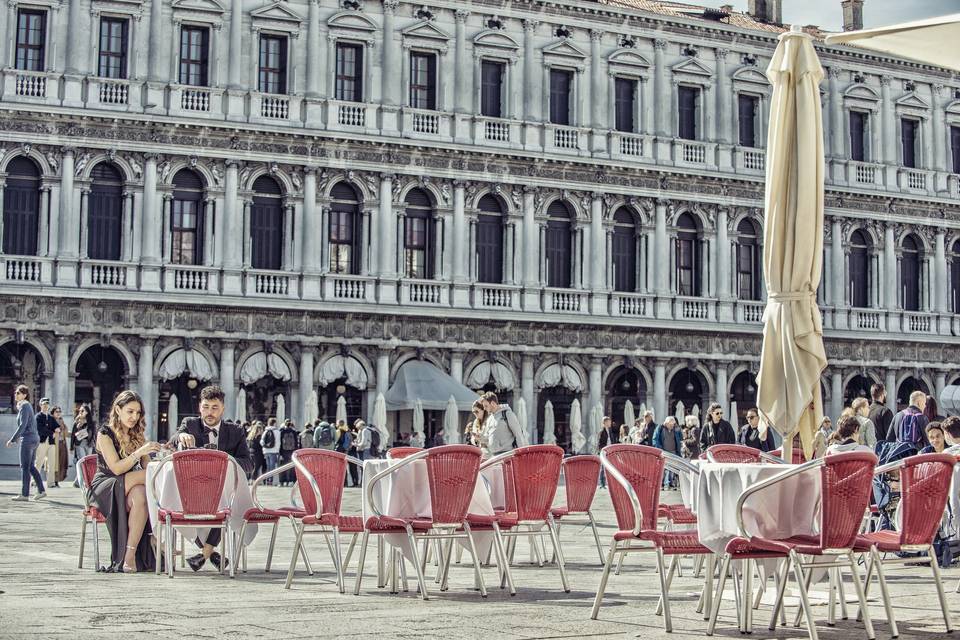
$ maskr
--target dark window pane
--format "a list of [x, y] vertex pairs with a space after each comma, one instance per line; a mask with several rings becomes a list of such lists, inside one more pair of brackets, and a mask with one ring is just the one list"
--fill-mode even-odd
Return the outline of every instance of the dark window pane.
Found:
[[46, 12], [37, 10], [19, 10], [17, 17], [16, 52], [15, 64], [17, 69], [29, 71], [44, 71], [45, 60], [46, 22]]
[[416, 52], [411, 54], [410, 63], [410, 106], [414, 108], [432, 110], [436, 109], [436, 55]]
[[678, 136], [683, 139], [696, 140], [698, 135], [697, 126], [697, 106], [699, 99], [700, 90], [698, 88], [678, 86]]
[[27, 255], [32, 256], [37, 254], [40, 210], [40, 172], [33, 162], [23, 157], [19, 157], [12, 160], [7, 167], [7, 175], [3, 191], [3, 226], [2, 249], [4, 253], [12, 255]]
[[87, 220], [87, 250], [89, 258], [96, 260], [120, 260], [121, 254], [123, 203], [123, 181], [120, 173], [110, 165], [102, 164], [94, 168], [93, 181], [88, 199]]
[[758, 100], [755, 96], [751, 96], [740, 94], [738, 99], [739, 146], [757, 148], [756, 132], [755, 127], [758, 108]]
[[910, 168], [916, 168], [916, 150], [919, 122], [908, 118], [903, 118], [901, 121], [902, 159], [902, 166]]
[[427, 279], [432, 278], [434, 273], [434, 264], [435, 224], [430, 196], [424, 191], [420, 189], [413, 189], [405, 196], [406, 203], [404, 223], [404, 269], [406, 276], [410, 278]]
[[185, 168], [176, 174], [173, 181], [174, 188], [170, 222], [171, 242], [171, 252], [170, 259], [173, 264], [196, 265], [201, 264], [203, 259], [202, 244], [200, 240], [203, 236], [203, 210], [204, 184], [202, 179], [197, 173]]
[[360, 250], [362, 237], [361, 218], [358, 198], [354, 189], [346, 183], [340, 182], [335, 185], [331, 192], [332, 201], [329, 222], [329, 235], [330, 271], [334, 273], [360, 274]]
[[901, 264], [901, 284], [903, 309], [907, 311], [920, 311], [920, 271], [921, 257], [918, 243], [908, 236], [903, 242]]
[[116, 79], [126, 79], [127, 73], [128, 20], [116, 18], [101, 18], [100, 29], [99, 66], [98, 73], [100, 77]]
[[865, 142], [867, 114], [859, 111], [851, 111], [849, 115], [850, 140], [851, 148], [851, 160], [862, 162], [866, 162], [865, 152], [866, 146]]
[[[612, 258], [614, 270], [614, 290], [624, 292], [635, 292], [637, 288], [637, 267], [639, 256], [637, 245], [637, 230], [632, 220], [628, 222], [616, 223], [612, 237]], [[603, 264], [594, 264], [594, 268], [603, 268]]]
[[950, 133], [951, 145], [953, 164], [953, 173], [960, 173], [960, 126], [950, 126]]
[[[701, 296], [700, 272], [701, 260], [700, 238], [698, 232], [681, 230], [677, 232], [676, 245], [676, 277], [678, 294], [686, 296]], [[678, 220], [677, 225], [679, 229], [697, 228], [687, 214], [683, 214]]]
[[179, 79], [180, 84], [196, 86], [208, 86], [209, 29], [204, 27], [188, 26], [182, 26], [181, 32]]
[[251, 266], [256, 269], [265, 269], [278, 270], [282, 268], [284, 238], [284, 212], [282, 204], [282, 191], [277, 181], [263, 175], [254, 182], [254, 195], [250, 221], [251, 245]]
[[573, 78], [573, 72], [565, 70], [551, 69], [550, 74], [550, 122], [555, 124], [568, 125], [571, 123], [570, 111], [571, 93]]
[[502, 217], [497, 215], [479, 215], [476, 231], [476, 243], [478, 274], [478, 281], [486, 283], [503, 283], [503, 241], [504, 237]]
[[484, 60], [481, 65], [481, 115], [498, 118], [502, 117], [502, 88], [504, 64], [499, 62]]
[[287, 38], [281, 36], [261, 35], [260, 40], [259, 87], [260, 93], [283, 94], [287, 92], [286, 72], [287, 64]]
[[624, 132], [635, 132], [636, 94], [637, 81], [625, 78], [615, 78], [615, 124], [616, 130]]
[[336, 69], [335, 96], [337, 100], [359, 102], [363, 100], [363, 48], [360, 44], [338, 43], [336, 50]]

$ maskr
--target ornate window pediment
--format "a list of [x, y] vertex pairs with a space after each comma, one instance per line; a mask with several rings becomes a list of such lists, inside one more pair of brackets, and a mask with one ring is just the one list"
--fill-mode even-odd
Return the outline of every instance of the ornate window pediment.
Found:
[[844, 91], [844, 97], [848, 99], [855, 99], [876, 102], [880, 100], [880, 96], [874, 89], [862, 84], [854, 84]]
[[694, 58], [688, 58], [683, 61], [673, 66], [670, 70], [676, 75], [681, 75], [686, 76], [700, 82], [709, 82], [713, 76], [713, 70], [708, 67]]
[[171, 6], [175, 15], [186, 16], [193, 14], [204, 14], [208, 18], [213, 17], [220, 18], [226, 11], [225, 6], [218, 0], [174, 0]]
[[473, 40], [475, 55], [479, 57], [498, 57], [516, 60], [520, 46], [518, 42], [502, 31], [494, 29], [489, 29], [480, 32]]
[[623, 48], [615, 51], [608, 56], [607, 61], [611, 74], [645, 75], [651, 65], [648, 60], [634, 49], [630, 48]]
[[902, 108], [908, 110], [921, 110], [925, 111], [931, 108], [929, 104], [914, 92], [906, 94], [896, 101], [896, 107]]
[[573, 68], [579, 71], [585, 70], [587, 54], [567, 39], [563, 38], [543, 47], [542, 52], [545, 66], [550, 67], [552, 66]]
[[295, 36], [299, 35], [303, 20], [298, 14], [291, 10], [285, 2], [276, 2], [270, 5], [249, 12], [254, 29], [259, 29], [290, 32]]
[[403, 40], [403, 44], [404, 48], [423, 48], [440, 50], [442, 53], [446, 53], [450, 36], [445, 32], [428, 20], [424, 20], [405, 29], [401, 32]]
[[733, 74], [732, 78], [734, 82], [740, 82], [758, 85], [765, 89], [770, 87], [769, 81], [765, 75], [754, 67], [748, 66], [744, 66], [739, 69]]
[[99, 13], [119, 13], [140, 15], [144, 4], [144, 0], [92, 0], [91, 5], [91, 11]]
[[361, 33], [365, 35], [378, 30], [379, 26], [371, 19], [365, 15], [356, 11], [342, 11], [335, 14], [328, 19], [327, 24], [330, 29]]

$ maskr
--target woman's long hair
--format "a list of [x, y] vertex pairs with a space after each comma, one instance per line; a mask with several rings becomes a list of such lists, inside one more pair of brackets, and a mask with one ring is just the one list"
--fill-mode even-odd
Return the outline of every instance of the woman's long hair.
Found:
[[[112, 404], [107, 425], [112, 431], [120, 445], [119, 454], [121, 458], [129, 456], [145, 443], [145, 428], [144, 405], [138, 394], [130, 390], [124, 390], [117, 395]], [[135, 426], [128, 430], [124, 427], [120, 419], [120, 409], [132, 402], [140, 403], [141, 411], [139, 419]]]

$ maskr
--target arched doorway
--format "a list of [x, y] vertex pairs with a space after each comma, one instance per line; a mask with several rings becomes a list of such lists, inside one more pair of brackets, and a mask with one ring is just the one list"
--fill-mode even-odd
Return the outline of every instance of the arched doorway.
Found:
[[315, 373], [318, 389], [318, 416], [334, 425], [336, 416], [338, 399], [343, 396], [346, 407], [347, 424], [352, 424], [356, 419], [365, 417], [369, 422], [373, 416], [367, 416], [366, 391], [369, 386], [368, 374], [362, 363], [347, 352], [328, 357], [321, 362]]
[[[170, 380], [162, 381], [159, 387], [158, 405], [159, 417], [157, 432], [157, 439], [167, 439], [176, 432], [180, 423], [186, 418], [199, 416], [200, 391], [205, 383], [186, 373]], [[170, 414], [172, 397], [176, 397], [176, 416]], [[229, 420], [233, 420], [233, 416], [223, 416]]]
[[909, 405], [909, 397], [914, 391], [919, 390], [929, 395], [930, 391], [926, 383], [921, 379], [913, 376], [909, 376], [900, 383], [897, 393], [897, 404], [898, 410], [905, 408]]
[[609, 377], [606, 391], [607, 399], [606, 410], [614, 423], [618, 425], [625, 423], [624, 413], [625, 405], [628, 400], [634, 405], [635, 418], [643, 418], [640, 409], [641, 405], [646, 403], [647, 395], [646, 381], [639, 371], [633, 367], [621, 366], [614, 370]]
[[318, 415], [329, 423], [334, 424], [337, 411], [337, 405], [339, 397], [344, 397], [347, 417], [347, 424], [351, 425], [358, 419], [364, 417], [365, 412], [364, 395], [363, 391], [349, 384], [347, 377], [341, 377], [321, 388], [318, 397], [320, 404]]
[[114, 397], [127, 386], [126, 382], [129, 374], [124, 358], [113, 346], [93, 345], [85, 350], [77, 360], [74, 404], [90, 404], [91, 414], [98, 424], [105, 422], [109, 416], [109, 410]]
[[[518, 408], [513, 405], [515, 382], [515, 377], [512, 369], [502, 362], [488, 360], [480, 362], [473, 366], [466, 378], [464, 385], [477, 392], [478, 396], [486, 392], [492, 392], [496, 394], [500, 404], [509, 404], [515, 412]], [[527, 425], [523, 425], [524, 430]]]
[[[16, 413], [16, 407], [14, 403], [14, 389], [21, 384], [25, 384], [29, 388], [31, 400], [36, 400], [42, 395], [44, 376], [43, 360], [39, 352], [32, 346], [26, 343], [8, 342], [0, 347], [0, 413]], [[66, 399], [53, 398], [55, 404], [65, 403]], [[72, 413], [68, 408], [64, 408], [65, 413]]]
[[[260, 420], [264, 422], [271, 417], [289, 418], [295, 412], [292, 401], [291, 390], [292, 373], [288, 362], [275, 353], [260, 351], [250, 355], [244, 362], [240, 369], [240, 387], [243, 392], [245, 412], [240, 415], [248, 421]], [[281, 401], [283, 405], [283, 415], [279, 417], [278, 412]], [[238, 412], [242, 411], [238, 403]]]
[[[709, 386], [704, 376], [698, 371], [687, 368], [682, 368], [675, 373], [669, 384], [668, 405], [668, 415], [675, 415], [678, 401], [683, 403], [685, 414], [691, 414], [694, 406], [698, 406], [701, 419], [705, 412], [707, 405]], [[662, 417], [657, 416], [658, 421], [662, 421]]]
[[[564, 449], [565, 453], [570, 454], [572, 450], [570, 423], [571, 406], [574, 400], [579, 398], [579, 393], [562, 386], [553, 386], [541, 390], [538, 395], [537, 422], [537, 441], [543, 444], [545, 435], [545, 410], [547, 401], [551, 402], [554, 418], [554, 433], [556, 444]], [[585, 416], [581, 415], [584, 424], [583, 433], [589, 437], [585, 423]]]
[[[743, 371], [734, 378], [731, 385], [731, 392], [732, 402], [736, 404], [735, 413], [731, 410], [731, 416], [727, 419], [736, 424], [732, 425], [736, 428], [742, 425], [746, 424], [746, 412], [752, 408], [756, 407], [757, 401], [757, 392], [755, 374], [750, 371]], [[728, 410], [724, 407], [725, 412]]]
[[849, 407], [856, 398], [863, 398], [870, 399], [870, 388], [876, 382], [870, 377], [862, 374], [858, 374], [849, 380], [844, 390], [844, 407]]

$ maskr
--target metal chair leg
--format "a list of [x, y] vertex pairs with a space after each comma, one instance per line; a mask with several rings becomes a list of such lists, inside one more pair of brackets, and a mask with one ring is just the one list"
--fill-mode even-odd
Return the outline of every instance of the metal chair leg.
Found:
[[838, 579], [836, 568], [832, 568], [828, 570], [829, 579], [828, 598], [828, 626], [834, 626], [835, 624], [836, 596], [837, 588], [837, 577]]
[[[667, 590], [671, 587], [674, 575], [677, 570], [680, 556], [674, 554], [671, 559], [667, 574]], [[663, 601], [662, 596], [658, 601], [657, 607], [654, 614], [660, 616], [662, 613]]]
[[591, 511], [587, 511], [587, 514], [593, 534], [598, 553], [600, 559], [601, 567], [604, 563], [604, 557], [603, 548], [594, 516]]
[[618, 559], [617, 566], [616, 565], [615, 576], [619, 576], [623, 565], [626, 554], [621, 554]]
[[565, 592], [569, 594], [570, 590], [567, 578], [563, 553], [558, 541], [555, 526], [555, 522], [552, 516], [548, 514], [548, 529], [552, 543], [556, 551], [557, 555], [562, 584]]
[[672, 632], [672, 621], [671, 619], [665, 563], [663, 550], [659, 546], [656, 550], [658, 566], [658, 573], [661, 590], [661, 596], [663, 603], [663, 607], [664, 627], [666, 632]]
[[775, 581], [776, 593], [774, 603], [774, 608], [768, 628], [772, 631], [776, 630], [778, 614], [782, 616], [784, 625], [786, 621], [783, 615], [784, 608], [783, 603], [785, 592], [789, 577], [790, 561], [785, 558], [782, 563], [782, 567], [775, 572]]
[[305, 527], [303, 524], [297, 526], [295, 522], [293, 525], [297, 531], [297, 535], [289, 568], [287, 577], [284, 588], [286, 589], [290, 589], [292, 583], [301, 546], [302, 546], [302, 539]]
[[271, 571], [272, 560], [275, 547], [275, 543], [279, 525], [279, 519], [274, 522], [268, 549], [268, 553], [265, 568], [265, 572], [268, 573]]
[[838, 596], [841, 614], [841, 619], [846, 620], [848, 619], [848, 612], [846, 600], [845, 590], [842, 573], [842, 568], [838, 567], [837, 570], [837, 580]]
[[95, 520], [92, 524], [94, 549], [94, 555], [95, 567], [98, 571], [100, 567], [99, 531], [99, 527], [98, 524]]
[[953, 631], [948, 604], [946, 599], [941, 576], [939, 562], [932, 546], [928, 550], [931, 570], [933, 574], [939, 600], [946, 626], [947, 634]]
[[[84, 551], [86, 536], [86, 532], [88, 523], [88, 517], [84, 514], [82, 516], [82, 524], [80, 542], [79, 553], [79, 557], [78, 568], [81, 569], [83, 568]], [[94, 567], [98, 569], [100, 567]], [[93, 525], [96, 527], [96, 524]]]
[[478, 553], [472, 531], [470, 525], [464, 521], [463, 528], [466, 533], [471, 555], [473, 559], [476, 580], [482, 598], [487, 598], [487, 593], [484, 581], [480, 567], [480, 557]]
[[[872, 546], [870, 552], [870, 562], [867, 573], [869, 575], [871, 568], [876, 565], [878, 581], [892, 638], [899, 636], [897, 624], [895, 619], [889, 592], [882, 566], [882, 561], [876, 546]], [[868, 591], [866, 582], [864, 588], [865, 598]]]
[[503, 588], [503, 580], [507, 581], [506, 582], [511, 596], [515, 596], [516, 592], [509, 563], [506, 560], [506, 552], [504, 547], [503, 540], [498, 524], [495, 521], [492, 526], [494, 531], [494, 546], [497, 552], [497, 561], [502, 573], [501, 584], [501, 588]]
[[867, 606], [866, 598], [863, 585], [858, 572], [855, 558], [852, 551], [847, 554], [852, 576], [852, 579], [858, 598], [863, 616], [863, 620], [869, 640], [875, 640], [875, 633]]
[[744, 633], [752, 633], [752, 601], [753, 603], [752, 590], [753, 568], [751, 565], [751, 560], [747, 559], [744, 563], [743, 568], [743, 594], [741, 598], [743, 614], [742, 617], [742, 629]]
[[358, 536], [358, 533], [353, 533], [344, 559], [344, 572], [348, 566], [349, 568], [350, 561], [355, 548]]
[[418, 583], [422, 600], [428, 600], [429, 596], [427, 591], [423, 568], [417, 547], [417, 542], [415, 538], [413, 529], [411, 525], [407, 524], [406, 529], [407, 535], [411, 545], [412, 563], [416, 571]]
[[339, 528], [334, 528], [332, 533], [334, 554], [333, 560], [337, 574], [337, 579], [338, 589], [341, 594], [345, 593], [344, 578], [344, 571], [341, 551], [339, 531]]
[[175, 561], [173, 553], [174, 544], [173, 537], [175, 536], [170, 517], [168, 514], [166, 521], [166, 533], [165, 537], [166, 547], [166, 560], [168, 572], [168, 577], [172, 579], [174, 574], [174, 565]]
[[[182, 534], [179, 537], [179, 548], [180, 568], [186, 568], [185, 543], [185, 538]], [[174, 546], [176, 545], [177, 535], [176, 531], [174, 531]]]
[[369, 537], [369, 532], [365, 530], [361, 541], [358, 561], [358, 565], [355, 583], [354, 594], [359, 596], [364, 565], [365, 558]]
[[717, 590], [714, 597], [713, 606], [710, 615], [710, 619], [706, 635], [713, 636], [719, 612], [720, 605], [722, 600], [723, 591], [730, 568], [731, 558], [730, 554], [724, 554], [724, 555], [718, 582]]
[[617, 541], [611, 540], [600, 581], [595, 598], [590, 618], [595, 621], [597, 619], [600, 606], [606, 587], [617, 549]]
[[799, 555], [792, 548], [789, 553], [790, 561], [793, 565], [797, 582], [802, 611], [806, 618], [808, 626], [808, 633], [811, 640], [818, 640], [818, 633], [814, 622], [807, 589], [809, 582], [809, 575], [804, 575], [804, 572]]
[[164, 525], [160, 525], [153, 533], [154, 537], [155, 551], [155, 575], [161, 575], [161, 560], [164, 553], [163, 538], [162, 533], [164, 529]]

